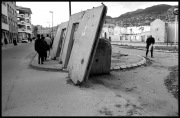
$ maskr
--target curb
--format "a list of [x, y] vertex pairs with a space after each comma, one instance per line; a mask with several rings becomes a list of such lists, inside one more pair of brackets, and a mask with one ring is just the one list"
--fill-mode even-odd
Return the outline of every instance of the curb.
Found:
[[60, 72], [69, 72], [67, 70], [63, 69], [54, 68], [42, 67], [38, 66], [35, 64], [34, 64], [36, 56], [37, 56], [37, 52], [34, 57], [31, 61], [30, 63], [30, 67], [34, 68], [33, 69], [47, 71]]
[[117, 70], [121, 70], [130, 69], [136, 67], [138, 67], [142, 65], [146, 64], [146, 59], [140, 55], [132, 54], [127, 54], [130, 55], [135, 55], [141, 57], [142, 59], [140, 62], [126, 65], [116, 66], [112, 67], [112, 65], [110, 69], [112, 71]]
[[[126, 65], [116, 66], [111, 66], [110, 71], [119, 70], [123, 70], [132, 68], [141, 66], [142, 65], [146, 64], [146, 59], [143, 57], [139, 55], [133, 54], [127, 54], [130, 55], [135, 55], [141, 57], [142, 59], [140, 62]], [[35, 59], [37, 55], [37, 52], [34, 57], [30, 63], [30, 67], [32, 67], [34, 69], [46, 71], [61, 72], [68, 72], [68, 70], [64, 69], [54, 68], [42, 67], [38, 66], [35, 64], [34, 63]]]
[[[172, 53], [178, 53], [178, 51], [174, 51], [162, 50], [156, 50], [154, 49], [155, 52], [159, 52]], [[110, 44], [112, 45], [116, 45], [122, 47], [120, 48], [124, 48], [129, 49], [129, 48], [121, 46], [122, 45], [116, 44]], [[146, 51], [146, 49], [142, 48], [134, 48], [132, 49], [142, 50]]]

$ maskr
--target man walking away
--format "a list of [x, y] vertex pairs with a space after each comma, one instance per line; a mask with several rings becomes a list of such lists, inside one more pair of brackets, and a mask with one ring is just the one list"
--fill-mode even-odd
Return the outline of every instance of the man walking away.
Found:
[[45, 44], [46, 50], [45, 52], [44, 50], [44, 60], [48, 59], [47, 58], [47, 52], [48, 46], [45, 40], [45, 38], [42, 34], [41, 36], [41, 40], [43, 40]]
[[38, 55], [38, 62], [39, 64], [43, 64], [44, 58], [44, 52], [46, 51], [46, 47], [44, 41], [40, 38], [40, 34], [37, 34], [37, 40], [35, 42], [35, 50], [37, 51]]
[[50, 54], [50, 49], [52, 41], [51, 40], [48, 34], [47, 35], [45, 39], [46, 42], [48, 46], [48, 49], [47, 49], [49, 53], [48, 56], [49, 58]]
[[146, 58], [150, 49], [151, 52], [151, 58], [155, 58], [153, 56], [153, 46], [155, 42], [155, 40], [152, 36], [151, 34], [147, 39], [146, 42], [147, 46], [146, 44], [147, 51], [146, 49]]

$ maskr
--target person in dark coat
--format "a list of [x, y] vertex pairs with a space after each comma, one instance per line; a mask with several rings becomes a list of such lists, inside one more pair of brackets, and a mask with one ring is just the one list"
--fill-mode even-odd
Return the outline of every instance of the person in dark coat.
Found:
[[13, 42], [14, 43], [12, 44], [17, 45], [16, 39], [14, 35]]
[[5, 36], [4, 41], [5, 45], [9, 44], [8, 43], [8, 41], [6, 37]]
[[149, 50], [149, 46], [152, 46], [150, 50], [151, 52], [151, 58], [155, 58], [153, 56], [153, 46], [155, 42], [155, 40], [152, 36], [151, 34], [147, 39], [146, 42], [147, 46], [146, 44], [146, 50], [147, 48], [146, 53], [146, 57], [147, 57]]
[[40, 34], [37, 35], [37, 40], [35, 42], [35, 50], [37, 51], [38, 55], [38, 62], [39, 64], [43, 64], [44, 60], [44, 52], [46, 52], [46, 46], [45, 42], [41, 39]]
[[44, 53], [44, 60], [48, 59], [47, 58], [47, 52], [48, 46], [45, 40], [44, 41], [45, 37], [41, 34], [41, 38], [44, 42], [46, 47], [46, 51]]

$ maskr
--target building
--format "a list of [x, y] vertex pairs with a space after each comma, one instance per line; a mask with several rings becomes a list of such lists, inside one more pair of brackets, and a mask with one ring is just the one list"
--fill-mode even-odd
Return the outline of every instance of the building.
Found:
[[30, 8], [20, 7], [22, 6], [16, 6], [17, 13], [17, 17], [18, 31], [18, 41], [22, 41], [24, 39], [32, 38], [32, 31], [31, 20], [31, 16], [32, 12]]
[[7, 6], [6, 2], [3, 2], [2, 0], [1, 4], [2, 8], [1, 6], [1, 14], [2, 12], [1, 17], [2, 20], [1, 25], [1, 29], [2, 33], [1, 37], [2, 35], [1, 40], [3, 45], [4, 43], [5, 36], [9, 43], [8, 33], [9, 35], [9, 30], [8, 19], [8, 15]]
[[[179, 36], [178, 30], [179, 32], [178, 22], [173, 22], [175, 23], [168, 23], [166, 26], [167, 36], [167, 40], [164, 41], [167, 43], [174, 43], [174, 42], [178, 43], [179, 41], [178, 35]], [[175, 35], [176, 33], [176, 37]]]
[[155, 42], [163, 42], [167, 39], [167, 35], [166, 26], [165, 22], [159, 19], [154, 20], [150, 25], [152, 27], [150, 28], [151, 34], [155, 39]]
[[9, 31], [8, 38], [9, 43], [12, 43], [14, 36], [17, 40], [18, 35], [17, 20], [16, 6], [16, 2], [12, 1], [13, 2], [6, 2], [7, 6], [8, 18]]
[[[41, 25], [36, 26], [38, 27], [38, 34], [46, 36], [48, 33], [50, 37], [52, 37], [52, 34], [53, 34], [53, 37], [55, 37], [56, 36], [56, 32], [57, 32], [58, 26], [54, 26], [52, 31], [52, 28], [44, 28], [44, 27], [42, 27]], [[53, 32], [53, 33], [52, 32]]]

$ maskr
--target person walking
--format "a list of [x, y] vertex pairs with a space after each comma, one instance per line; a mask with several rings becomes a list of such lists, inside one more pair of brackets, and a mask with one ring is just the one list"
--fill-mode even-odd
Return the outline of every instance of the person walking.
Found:
[[51, 42], [52, 40], [50, 47], [52, 50], [53, 46], [54, 37], [52, 37], [52, 38]]
[[39, 64], [43, 64], [44, 60], [44, 53], [46, 50], [46, 46], [44, 41], [40, 38], [40, 34], [37, 34], [37, 40], [35, 42], [35, 50], [37, 51], [38, 55], [38, 62]]
[[49, 52], [48, 57], [50, 56], [51, 42], [52, 44], [52, 42], [48, 34], [47, 35], [45, 39], [46, 43], [47, 43], [48, 47], [47, 51]]
[[16, 38], [14, 35], [13, 40], [13, 44], [16, 45], [17, 45]]
[[147, 39], [146, 42], [146, 58], [150, 49], [151, 53], [151, 58], [155, 58], [153, 56], [153, 46], [155, 42], [155, 40], [152, 36], [151, 34]]
[[6, 37], [5, 36], [4, 38], [4, 42], [7, 47], [8, 41]]
[[45, 40], [45, 36], [44, 38], [43, 34], [41, 34], [41, 38], [44, 42], [45, 43], [46, 51], [45, 50], [43, 56], [44, 54], [44, 60], [48, 59], [47, 58], [47, 52], [48, 46]]

